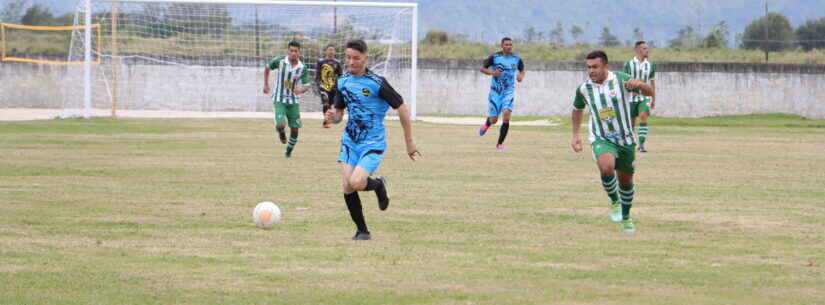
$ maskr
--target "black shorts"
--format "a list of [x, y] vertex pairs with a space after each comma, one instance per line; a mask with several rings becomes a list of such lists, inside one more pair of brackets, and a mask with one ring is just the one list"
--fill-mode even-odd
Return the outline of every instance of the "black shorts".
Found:
[[320, 90], [321, 101], [323, 105], [331, 105], [333, 104], [336, 91], [330, 91]]

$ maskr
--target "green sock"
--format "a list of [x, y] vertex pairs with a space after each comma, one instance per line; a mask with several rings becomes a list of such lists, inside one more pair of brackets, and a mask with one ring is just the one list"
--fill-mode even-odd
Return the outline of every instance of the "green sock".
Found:
[[619, 192], [621, 197], [622, 205], [622, 213], [623, 219], [628, 219], [630, 215], [630, 211], [635, 192], [633, 183], [632, 185], [626, 186], [619, 186]]
[[612, 174], [608, 176], [601, 176], [602, 183], [605, 190], [610, 198], [612, 203], [615, 203], [619, 201], [618, 194], [617, 180], [615, 174]]
[[646, 123], [640, 123], [639, 126], [639, 135], [640, 147], [644, 147], [645, 142], [648, 134], [648, 124]]
[[298, 136], [298, 131], [292, 131], [290, 134], [289, 141], [288, 139], [287, 151], [290, 152], [293, 150], [295, 145], [296, 145]]

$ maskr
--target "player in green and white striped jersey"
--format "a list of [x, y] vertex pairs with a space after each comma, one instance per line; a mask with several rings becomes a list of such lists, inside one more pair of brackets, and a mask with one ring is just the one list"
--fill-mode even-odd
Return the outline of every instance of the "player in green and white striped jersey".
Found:
[[572, 133], [571, 146], [576, 153], [582, 151], [582, 141], [579, 134], [584, 109], [590, 106], [589, 135], [593, 156], [601, 175], [602, 184], [611, 200], [611, 219], [615, 222], [621, 222], [624, 232], [635, 232], [635, 225], [629, 214], [635, 192], [633, 182], [635, 151], [636, 143], [632, 126], [629, 101], [630, 91], [637, 89], [646, 94], [652, 93], [652, 88], [641, 80], [632, 78], [628, 75], [620, 72], [616, 73], [609, 71], [607, 54], [602, 51], [593, 51], [587, 55], [586, 65], [590, 79], [579, 86], [576, 90], [572, 114]]
[[650, 85], [653, 89], [653, 93], [649, 95], [642, 94], [638, 89], [631, 92], [632, 97], [631, 102], [631, 113], [633, 126], [636, 127], [636, 116], [640, 117], [639, 132], [639, 152], [646, 152], [645, 144], [648, 133], [648, 118], [651, 110], [655, 109], [656, 101], [655, 89], [656, 65], [648, 60], [649, 53], [649, 49], [645, 41], [638, 41], [635, 45], [635, 50], [636, 56], [624, 64], [624, 72], [633, 78], [637, 78]]
[[[300, 60], [301, 46], [297, 41], [291, 41], [288, 45], [288, 56], [279, 56], [271, 60], [267, 65], [264, 71], [264, 86], [263, 90], [264, 94], [271, 94], [275, 116], [276, 129], [279, 135], [280, 141], [286, 145], [287, 142], [284, 130], [287, 121], [291, 130], [289, 141], [285, 154], [287, 158], [291, 157], [291, 154], [297, 142], [298, 131], [301, 126], [300, 115], [300, 100], [298, 95], [305, 93], [310, 87], [309, 75], [305, 66]], [[269, 77], [270, 71], [276, 71], [274, 91], [271, 90], [270, 86]]]

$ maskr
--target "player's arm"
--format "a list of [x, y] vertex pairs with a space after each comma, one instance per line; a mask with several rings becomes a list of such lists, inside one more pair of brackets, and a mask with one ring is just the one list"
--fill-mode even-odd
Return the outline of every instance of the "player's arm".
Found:
[[270, 85], [269, 78], [270, 71], [275, 70], [279, 63], [279, 59], [277, 58], [268, 63], [265, 67], [264, 72], [264, 82], [263, 93], [268, 95], [271, 91]]
[[580, 90], [577, 90], [573, 105], [573, 109], [571, 115], [571, 125], [572, 129], [571, 142], [571, 148], [576, 152], [582, 151], [582, 141], [580, 135], [580, 129], [583, 116], [584, 109], [586, 104], [583, 96]]
[[340, 123], [342, 120], [344, 112], [346, 105], [343, 100], [342, 96], [338, 91], [337, 85], [333, 87], [333, 91], [335, 91], [333, 105], [325, 114], [325, 119], [329, 122], [336, 124]]
[[300, 79], [301, 87], [297, 88], [293, 92], [298, 95], [302, 94], [308, 91], [310, 88], [309, 74], [306, 69], [303, 69]]
[[494, 63], [493, 55], [491, 55], [485, 60], [481, 69], [480, 68], [480, 72], [486, 75], [499, 76], [501, 72], [500, 70], [493, 70], [489, 69]]
[[642, 94], [646, 96], [651, 96], [655, 95], [654, 89], [650, 85], [645, 83], [638, 79], [630, 79], [625, 82], [625, 87], [632, 90], [637, 88], [641, 90]]
[[404, 134], [407, 153], [409, 158], [415, 161], [416, 155], [420, 156], [412, 132], [412, 126], [409, 109], [406, 104], [404, 104], [403, 99], [386, 80], [384, 80], [379, 90], [379, 96], [387, 102], [392, 108], [397, 110], [399, 118]]
[[652, 100], [651, 105], [651, 109], [655, 109], [656, 101], [656, 86], [655, 82], [656, 72], [656, 67], [655, 63], [651, 63], [650, 82], [651, 86], [653, 90], [653, 95], [651, 96]]
[[315, 72], [316, 70], [314, 82], [315, 86], [319, 86], [320, 85], [321, 77], [321, 73], [322, 61], [320, 58], [316, 63], [316, 67]]
[[271, 90], [270, 86], [269, 85], [269, 78], [270, 70], [268, 66], [264, 69], [264, 74], [263, 81], [264, 79], [263, 93], [265, 94], [269, 94]]
[[518, 82], [522, 82], [523, 79], [525, 75], [524, 63], [523, 62], [520, 58], [519, 60], [518, 67], [517, 66], [519, 73], [518, 71], [517, 80]]

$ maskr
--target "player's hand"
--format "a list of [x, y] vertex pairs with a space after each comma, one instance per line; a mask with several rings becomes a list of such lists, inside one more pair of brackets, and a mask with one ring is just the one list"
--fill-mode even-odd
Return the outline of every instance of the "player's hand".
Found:
[[294, 92], [296, 95], [300, 95], [306, 93], [308, 91], [309, 87], [308, 86], [304, 86], [294, 90]]
[[413, 138], [410, 138], [406, 140], [406, 148], [408, 156], [412, 161], [416, 161], [416, 156], [420, 157], [421, 153], [417, 150], [416, 144]]
[[576, 152], [580, 152], [583, 150], [582, 145], [582, 141], [579, 135], [574, 135], [571, 140], [571, 145], [572, 149]]
[[650, 107], [651, 110], [654, 110], [655, 109], [656, 103], [655, 99], [653, 100], [652, 101]]
[[499, 77], [501, 74], [502, 70], [498, 69], [496, 70], [495, 70], [490, 74], [496, 77]]
[[629, 89], [634, 89], [639, 88], [642, 82], [638, 79], [631, 79], [626, 82], [626, 87]]
[[523, 75], [519, 74], [517, 77], [517, 82], [519, 82], [519, 83], [523, 81]]
[[270, 94], [271, 90], [270, 86], [269, 85], [265, 85], [263, 89], [263, 93], [266, 94]]

